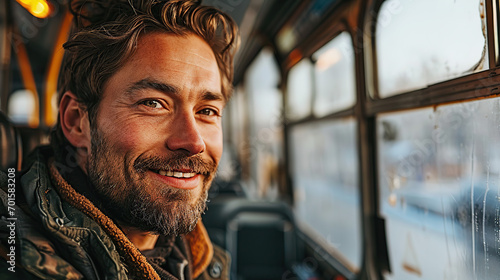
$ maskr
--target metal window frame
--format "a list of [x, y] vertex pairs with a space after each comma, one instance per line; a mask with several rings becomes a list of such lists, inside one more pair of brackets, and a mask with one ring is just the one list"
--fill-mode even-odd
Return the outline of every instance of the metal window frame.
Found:
[[494, 89], [498, 86], [498, 79], [489, 79], [497, 76], [499, 63], [498, 59], [499, 55], [498, 32], [498, 4], [493, 0], [485, 0], [485, 6], [487, 35], [486, 42], [488, 53], [487, 62], [488, 60], [489, 69], [482, 71], [468, 74], [441, 82], [429, 85], [423, 88], [383, 98], [381, 98], [378, 92], [378, 78], [376, 48], [376, 34], [375, 29], [379, 13], [382, 5], [386, 0], [367, 0], [368, 11], [365, 15], [364, 32], [364, 44], [365, 66], [365, 73], [367, 80], [366, 90], [369, 98], [366, 103], [365, 108], [369, 115], [373, 116], [379, 113], [403, 110], [443, 104], [493, 96], [498, 94], [498, 90]]
[[[362, 246], [361, 258], [361, 270], [356, 272], [334, 257], [325, 252], [321, 260], [326, 263], [338, 273], [340, 273], [349, 279], [381, 279], [377, 274], [376, 270], [377, 264], [367, 264], [367, 255], [373, 256], [372, 260], [381, 258], [376, 256], [382, 256], [382, 263], [386, 263], [383, 257], [386, 251], [384, 246], [381, 254], [370, 249], [380, 243], [386, 243], [375, 240], [367, 240], [367, 236], [375, 236], [366, 232], [375, 232], [378, 222], [373, 219], [371, 207], [365, 205], [373, 203], [365, 201], [373, 199], [371, 194], [365, 196], [366, 189], [374, 189], [370, 186], [366, 187], [366, 183], [372, 181], [362, 178], [368, 178], [363, 175], [367, 172], [364, 164], [362, 148], [363, 144], [361, 140], [366, 128], [363, 121], [364, 119], [360, 110], [364, 104], [364, 83], [360, 83], [360, 61], [359, 57], [362, 52], [362, 42], [359, 41], [358, 34], [349, 22], [349, 14], [343, 10], [340, 12], [335, 11], [329, 16], [329, 20], [324, 21], [310, 36], [312, 39], [306, 38], [293, 50], [299, 50], [304, 59], [311, 59], [313, 54], [340, 34], [346, 31], [350, 35], [354, 51], [354, 64], [356, 85], [355, 89], [356, 99], [352, 107], [323, 116], [319, 117], [314, 116], [313, 107], [309, 116], [298, 120], [290, 121], [285, 120], [284, 125], [285, 129], [286, 167], [287, 177], [291, 178], [290, 159], [289, 157], [290, 151], [289, 143], [290, 139], [290, 131], [294, 126], [306, 124], [311, 124], [319, 122], [340, 120], [346, 118], [353, 118], [357, 125], [356, 138], [358, 142], [358, 158], [360, 177], [358, 188], [362, 207], [360, 220], [362, 231], [361, 248]], [[281, 64], [284, 68], [284, 80], [283, 85], [287, 85], [288, 74], [289, 70], [297, 63], [302, 60], [297, 60], [292, 63], [293, 59], [286, 57]], [[312, 238], [304, 234], [298, 236], [309, 248], [320, 248], [320, 244], [316, 243]], [[314, 106], [314, 98], [316, 95], [316, 91], [313, 87], [311, 106]], [[293, 189], [293, 182], [289, 178], [287, 189]], [[287, 91], [285, 87], [284, 91], [284, 102], [286, 102]], [[352, 1], [350, 5], [356, 6], [360, 2]], [[376, 269], [368, 269], [372, 272], [367, 272], [365, 266], [372, 267]]]
[[[391, 270], [387, 248], [387, 243], [384, 221], [380, 214], [378, 190], [379, 184], [377, 170], [377, 137], [376, 117], [383, 113], [403, 111], [425, 107], [438, 106], [500, 96], [500, 71], [498, 29], [499, 25], [498, 19], [499, 7], [495, 0], [485, 0], [488, 56], [489, 70], [473, 73], [427, 86], [421, 89], [383, 98], [378, 95], [377, 64], [375, 45], [375, 28], [379, 12], [384, 0], [361, 0], [366, 9], [360, 23], [363, 32], [358, 34], [360, 43], [364, 48], [363, 57], [360, 61], [360, 83], [364, 83], [364, 94], [360, 93], [360, 101], [361, 105], [358, 112], [360, 131], [360, 153], [365, 162], [362, 162], [363, 190], [364, 203], [367, 227], [371, 229], [374, 237], [366, 236], [367, 244], [371, 244], [367, 250], [365, 273], [362, 279], [384, 279], [382, 272]], [[373, 261], [382, 254], [385, 261], [380, 262]], [[366, 196], [372, 196], [371, 200]]]

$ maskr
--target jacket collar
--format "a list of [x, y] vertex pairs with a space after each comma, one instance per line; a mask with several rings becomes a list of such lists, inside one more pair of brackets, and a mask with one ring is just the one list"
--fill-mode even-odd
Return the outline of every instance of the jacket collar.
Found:
[[213, 246], [210, 240], [206, 229], [202, 223], [200, 218], [194, 230], [186, 235], [186, 239], [188, 242], [190, 248], [193, 264], [193, 278], [197, 278], [202, 272], [206, 270], [210, 263], [213, 257], [214, 251]]

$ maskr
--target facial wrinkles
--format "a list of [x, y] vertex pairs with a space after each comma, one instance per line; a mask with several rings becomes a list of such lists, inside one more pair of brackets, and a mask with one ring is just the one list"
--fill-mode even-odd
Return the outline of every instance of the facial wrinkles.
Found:
[[211, 71], [211, 66], [207, 64], [208, 65], [205, 65], [201, 63], [195, 61], [191, 62], [183, 60], [173, 59], [171, 59], [171, 61], [177, 63], [191, 66], [195, 66], [195, 68], [200, 68], [197, 70]]
[[[214, 59], [216, 58], [214, 57], [208, 58], [195, 52], [189, 52], [189, 56], [190, 54], [194, 59], [195, 57], [203, 60], [204, 60], [207, 65], [210, 65], [213, 58]], [[208, 69], [210, 68], [206, 67], [204, 68]]]

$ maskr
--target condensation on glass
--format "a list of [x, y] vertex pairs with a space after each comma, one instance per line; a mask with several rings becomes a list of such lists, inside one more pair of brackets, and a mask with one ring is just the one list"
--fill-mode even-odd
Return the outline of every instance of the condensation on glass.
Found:
[[296, 120], [307, 117], [311, 114], [311, 108], [313, 84], [312, 85], [313, 69], [313, 65], [309, 59], [303, 59], [291, 69], [288, 75], [287, 86], [287, 103], [286, 114], [287, 120]]
[[294, 210], [296, 219], [302, 230], [314, 239], [354, 272], [361, 267], [361, 220], [358, 182], [359, 174], [359, 165], [356, 135], [357, 126], [354, 117], [342, 120], [324, 121], [302, 124], [292, 127], [290, 152], [291, 158], [290, 172], [294, 188]]
[[385, 220], [389, 255], [392, 272], [385, 275], [385, 279], [397, 280], [420, 279], [498, 279], [500, 272], [500, 161], [500, 98], [405, 112], [381, 115], [377, 119], [380, 211]]
[[250, 66], [245, 77], [245, 92], [247, 96], [249, 114], [250, 118], [250, 134], [252, 137], [245, 145], [248, 152], [250, 164], [250, 172], [252, 179], [253, 188], [249, 189], [249, 195], [254, 196], [270, 198], [277, 198], [278, 193], [279, 167], [283, 165], [283, 154], [281, 144], [283, 140], [282, 119], [282, 95], [279, 89], [280, 77], [280, 73], [277, 63], [274, 58], [273, 52], [269, 49], [263, 49]]
[[351, 107], [355, 104], [356, 94], [354, 51], [351, 37], [348, 32], [343, 32], [311, 56], [315, 62], [314, 69], [314, 78], [315, 98], [313, 111], [315, 115], [319, 117]]
[[376, 27], [375, 40], [378, 80], [378, 92], [381, 98], [405, 92], [422, 88], [432, 84], [488, 68], [487, 57], [484, 0], [417, 0], [388, 0], [383, 3], [379, 12]]

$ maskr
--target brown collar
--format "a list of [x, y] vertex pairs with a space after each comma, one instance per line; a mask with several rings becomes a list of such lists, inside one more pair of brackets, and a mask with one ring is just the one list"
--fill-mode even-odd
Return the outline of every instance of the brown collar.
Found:
[[196, 278], [207, 269], [212, 259], [214, 252], [213, 247], [206, 230], [200, 219], [195, 228], [192, 232], [188, 233], [185, 237], [189, 244], [190, 249], [193, 263], [193, 278]]
[[[113, 241], [120, 255], [123, 259], [131, 273], [139, 279], [160, 280], [160, 277], [146, 259], [127, 237], [123, 232], [110, 218], [105, 215], [84, 196], [79, 193], [63, 179], [52, 161], [50, 163], [50, 174], [55, 184], [55, 188], [61, 197], [71, 205], [90, 217], [102, 227]], [[190, 248], [192, 258], [193, 278], [197, 278], [202, 272], [206, 270], [213, 256], [213, 247], [207, 232], [200, 219], [194, 230], [185, 236]]]

